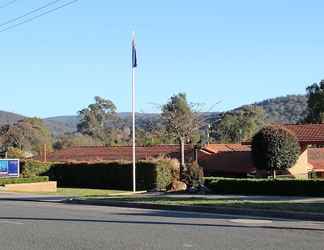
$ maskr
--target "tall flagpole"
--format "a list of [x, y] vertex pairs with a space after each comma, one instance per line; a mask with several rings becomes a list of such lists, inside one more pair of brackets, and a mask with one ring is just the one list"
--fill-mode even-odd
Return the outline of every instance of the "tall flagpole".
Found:
[[132, 153], [133, 173], [133, 192], [136, 192], [136, 150], [135, 152], [136, 147], [136, 143], [135, 138], [136, 140], [135, 131], [135, 113], [136, 105], [135, 107], [136, 102], [135, 97], [135, 74], [137, 63], [136, 53], [135, 42], [135, 34], [133, 31], [132, 44]]

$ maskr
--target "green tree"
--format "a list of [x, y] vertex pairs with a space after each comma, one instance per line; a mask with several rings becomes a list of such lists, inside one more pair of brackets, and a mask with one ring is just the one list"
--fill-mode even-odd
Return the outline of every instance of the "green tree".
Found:
[[112, 101], [96, 96], [95, 99], [95, 103], [91, 104], [86, 108], [83, 109], [78, 112], [80, 121], [77, 127], [77, 131], [82, 134], [90, 136], [96, 139], [101, 141], [106, 144], [112, 144], [113, 139], [112, 138], [112, 134], [114, 133], [113, 128], [114, 130], [114, 124], [118, 119], [116, 112], [116, 107]]
[[52, 150], [52, 136], [49, 130], [45, 125], [41, 119], [37, 118], [27, 118], [17, 122], [12, 125], [5, 125], [0, 128], [0, 143], [6, 148], [12, 147], [17, 148], [21, 150], [30, 152], [35, 153], [39, 153], [45, 143], [47, 146], [48, 150]]
[[161, 124], [161, 120], [156, 121], [156, 120], [149, 117], [145, 118], [147, 119], [143, 119], [136, 129], [136, 144], [138, 145], [142, 145], [147, 146], [161, 144], [171, 144], [176, 143], [179, 141], [177, 140], [172, 140], [171, 136], [165, 131], [165, 127]]
[[182, 151], [181, 153], [182, 157], [181, 162], [181, 171], [183, 174], [183, 170], [185, 170], [184, 157], [184, 144], [187, 142], [191, 142], [195, 134], [199, 133], [199, 129], [201, 125], [201, 122], [199, 118], [198, 112], [194, 110], [196, 105], [188, 103], [185, 93], [181, 93], [172, 96], [167, 103], [162, 106], [161, 111], [162, 111], [161, 116], [164, 125], [167, 133], [172, 137], [175, 137], [180, 142]]
[[300, 153], [300, 147], [296, 138], [290, 131], [282, 127], [273, 125], [262, 128], [258, 133], [254, 135], [252, 142], [252, 158], [257, 169], [269, 171], [273, 172], [275, 178], [275, 170], [284, 170], [289, 168], [293, 166], [297, 161], [299, 157]]
[[319, 84], [315, 83], [308, 87], [307, 88], [307, 95], [308, 99], [307, 104], [307, 115], [304, 121], [306, 123], [323, 123], [324, 121], [324, 80], [321, 80]]
[[217, 141], [224, 143], [239, 143], [242, 141], [252, 138], [252, 136], [266, 124], [265, 112], [262, 108], [254, 106], [246, 106], [238, 110], [227, 113], [217, 122], [213, 126], [214, 130], [213, 135]]

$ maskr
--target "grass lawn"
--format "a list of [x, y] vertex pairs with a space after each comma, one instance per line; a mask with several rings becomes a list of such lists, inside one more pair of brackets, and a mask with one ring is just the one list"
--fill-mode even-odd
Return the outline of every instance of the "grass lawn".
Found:
[[68, 196], [88, 197], [105, 196], [115, 195], [118, 194], [128, 192], [126, 191], [119, 190], [99, 189], [95, 189], [77, 188], [58, 188], [56, 193], [53, 194]]
[[[79, 188], [57, 188], [57, 192], [27, 192], [29, 193], [47, 195], [69, 196], [74, 197], [107, 197], [115, 195], [119, 195], [125, 193], [129, 193], [129, 191], [121, 190], [100, 189], [95, 189]], [[19, 193], [27, 193], [25, 192], [16, 192]]]
[[114, 201], [124, 201], [155, 204], [168, 205], [175, 205], [198, 206], [207, 206], [211, 208], [214, 207], [239, 208], [263, 209], [270, 210], [286, 211], [299, 212], [305, 212], [324, 213], [324, 203], [316, 202], [307, 203], [303, 202], [289, 201], [251, 201], [235, 199], [217, 199], [195, 198], [189, 197], [191, 198], [163, 197], [146, 197], [135, 196], [131, 197], [115, 197], [108, 199]]

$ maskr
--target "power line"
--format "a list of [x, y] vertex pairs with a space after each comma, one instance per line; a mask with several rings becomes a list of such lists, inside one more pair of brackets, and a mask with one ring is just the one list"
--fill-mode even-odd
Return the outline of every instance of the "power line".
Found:
[[[68, 2], [55, 8], [49, 10], [40, 14], [30, 18], [23, 21], [10, 26], [4, 29], [0, 30], [0, 34], [1, 33], [19, 26], [30, 22], [36, 19], [63, 8], [73, 4], [76, 2], [80, 1], [78, 0], [75, 0]], [[60, 0], [56, 0], [55, 2], [62, 1]], [[3, 26], [1, 23], [0, 26]]]
[[27, 16], [37, 12], [48, 7], [57, 3], [63, 0], [54, 0], [56, 1], [52, 1], [48, 3], [47, 4], [40, 7], [32, 10], [22, 15], [15, 18], [9, 20], [0, 24], [0, 27], [4, 26], [17, 21]]
[[9, 1], [1, 5], [0, 4], [0, 9], [6, 8], [7, 7], [15, 3], [17, 0], [12, 0], [10, 1]]

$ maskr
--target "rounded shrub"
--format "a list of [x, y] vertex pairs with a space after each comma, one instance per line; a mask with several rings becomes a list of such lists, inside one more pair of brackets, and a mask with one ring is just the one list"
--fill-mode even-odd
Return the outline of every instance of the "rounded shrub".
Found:
[[252, 140], [252, 157], [255, 165], [257, 169], [270, 171], [277, 170], [283, 170], [291, 167], [295, 164], [299, 157], [300, 153], [300, 147], [296, 137], [292, 132], [287, 129], [280, 126], [270, 125], [272, 126], [267, 126], [262, 129], [256, 134], [254, 136]]

